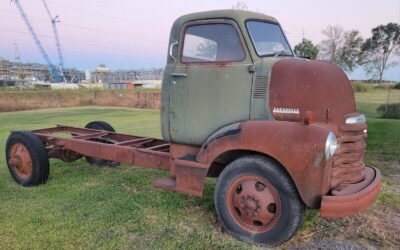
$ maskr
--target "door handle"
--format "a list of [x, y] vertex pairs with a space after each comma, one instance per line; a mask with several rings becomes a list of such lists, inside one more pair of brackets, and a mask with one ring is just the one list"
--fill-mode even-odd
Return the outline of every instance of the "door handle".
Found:
[[172, 73], [171, 76], [176, 77], [186, 77], [189, 75], [185, 73]]
[[169, 51], [169, 55], [174, 61], [175, 63], [177, 60], [177, 59], [173, 54], [173, 50], [174, 46], [177, 46], [178, 44], [177, 40], [176, 42], [175, 42], [170, 45]]

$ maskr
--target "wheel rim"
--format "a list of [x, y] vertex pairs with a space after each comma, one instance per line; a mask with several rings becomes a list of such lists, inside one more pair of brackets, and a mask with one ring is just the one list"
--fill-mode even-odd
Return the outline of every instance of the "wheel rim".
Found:
[[16, 143], [11, 146], [9, 154], [10, 157], [8, 163], [12, 170], [18, 177], [22, 179], [26, 179], [31, 176], [32, 172], [32, 160], [29, 152], [25, 145], [18, 143]]
[[276, 225], [279, 220], [281, 212], [281, 204], [278, 192], [269, 181], [259, 176], [241, 176], [232, 183], [228, 189], [227, 198], [227, 203], [229, 211], [235, 222], [248, 231], [261, 232], [265, 232], [271, 230]]

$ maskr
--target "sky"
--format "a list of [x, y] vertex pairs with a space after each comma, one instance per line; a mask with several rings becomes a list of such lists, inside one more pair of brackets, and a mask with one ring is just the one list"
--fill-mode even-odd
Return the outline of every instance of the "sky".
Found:
[[[93, 69], [102, 63], [113, 69], [131, 69], [155, 67], [164, 67], [166, 60], [169, 35], [170, 28], [175, 19], [182, 15], [194, 12], [221, 9], [230, 9], [238, 0], [170, 0], [166, 1], [146, 0], [46, 0], [53, 16], [58, 15], [61, 22], [57, 24], [66, 67], [75, 67], [82, 70]], [[321, 31], [329, 25], [342, 25], [345, 30], [358, 29], [364, 38], [370, 37], [371, 29], [381, 24], [392, 22], [400, 23], [400, 0], [337, 0], [333, 1], [321, 0], [246, 0], [249, 10], [261, 12], [277, 18], [281, 24], [292, 46], [300, 42], [303, 37], [311, 40], [315, 43], [319, 43], [323, 38]], [[0, 0], [0, 57], [14, 61], [15, 56], [14, 43], [17, 44], [22, 62], [45, 62], [41, 55], [17, 10], [16, 6], [9, 0]], [[56, 48], [50, 21], [41, 0], [19, 0], [53, 62], [57, 62]], [[386, 72], [384, 79], [400, 81], [400, 65]], [[358, 69], [349, 76], [353, 79], [364, 79], [369, 78], [362, 69]]]

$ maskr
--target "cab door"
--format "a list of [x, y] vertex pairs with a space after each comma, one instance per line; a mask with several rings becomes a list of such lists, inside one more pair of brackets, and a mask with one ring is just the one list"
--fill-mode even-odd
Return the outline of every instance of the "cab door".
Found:
[[201, 145], [210, 134], [222, 126], [235, 122], [249, 119], [250, 111], [251, 90], [253, 75], [250, 69], [253, 64], [238, 26], [232, 19], [213, 20], [189, 22], [182, 28], [179, 45], [179, 57], [171, 75], [169, 120], [170, 137], [172, 142], [193, 145]]

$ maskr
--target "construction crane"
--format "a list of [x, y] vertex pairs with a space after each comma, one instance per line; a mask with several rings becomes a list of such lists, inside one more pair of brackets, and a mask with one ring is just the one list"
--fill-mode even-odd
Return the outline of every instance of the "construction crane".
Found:
[[51, 62], [50, 58], [47, 53], [39, 39], [39, 38], [33, 28], [31, 23], [21, 5], [19, 0], [12, 0], [15, 4], [21, 16], [25, 23], [35, 42], [39, 50], [47, 64], [53, 77], [55, 82], [59, 83], [63, 81], [63, 74], [59, 72], [59, 71], [55, 65]]
[[58, 33], [56, 23], [60, 22], [59, 17], [57, 14], [55, 17], [53, 17], [47, 4], [45, 0], [42, 0], [44, 6], [48, 14], [52, 24], [52, 27], [54, 35], [55, 42], [56, 44], [59, 61], [59, 66], [64, 77], [64, 71], [65, 73], [64, 66], [63, 57], [61, 47]]

